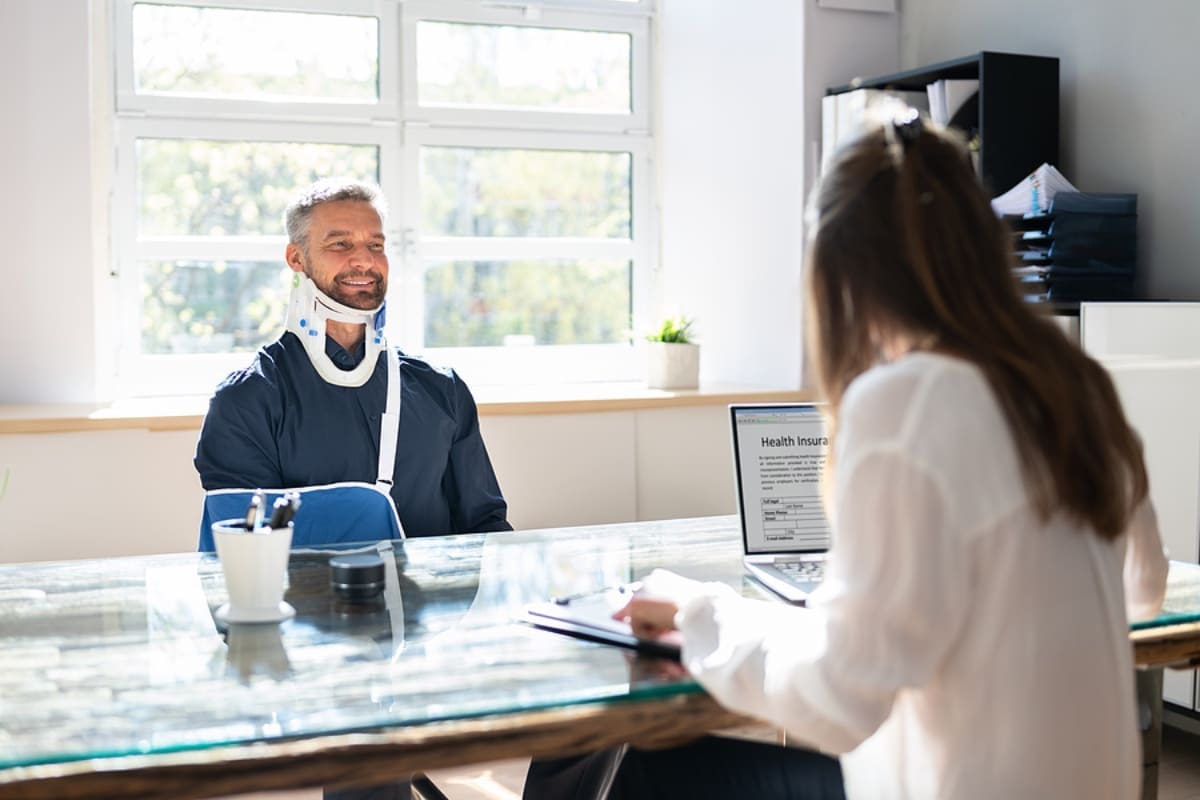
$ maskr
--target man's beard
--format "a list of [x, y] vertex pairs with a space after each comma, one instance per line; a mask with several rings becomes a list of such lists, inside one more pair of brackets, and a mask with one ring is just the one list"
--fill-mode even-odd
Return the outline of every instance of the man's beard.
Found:
[[[383, 303], [386, 293], [386, 280], [380, 272], [373, 270], [360, 271], [341, 273], [326, 285], [317, 282], [314, 277], [313, 280], [319, 290], [332, 299], [349, 307], [361, 310], [373, 310]], [[355, 288], [347, 287], [340, 283], [338, 279], [353, 279], [356, 278], [368, 278], [374, 280], [370, 288]], [[313, 278], [310, 271], [309, 277]]]

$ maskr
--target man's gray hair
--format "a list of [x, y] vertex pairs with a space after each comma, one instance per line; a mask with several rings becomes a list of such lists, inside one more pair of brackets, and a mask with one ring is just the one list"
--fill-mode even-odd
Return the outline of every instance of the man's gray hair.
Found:
[[297, 245], [307, 253], [311, 219], [315, 208], [323, 203], [337, 201], [355, 201], [370, 203], [380, 217], [381, 222], [386, 221], [387, 209], [386, 202], [379, 187], [370, 183], [344, 178], [321, 179], [304, 190], [286, 206], [285, 224], [289, 242]]

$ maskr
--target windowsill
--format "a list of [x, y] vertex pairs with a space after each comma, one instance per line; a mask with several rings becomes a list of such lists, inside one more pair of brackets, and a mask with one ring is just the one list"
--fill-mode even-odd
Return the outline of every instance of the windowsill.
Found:
[[[729, 384], [704, 385], [694, 390], [654, 390], [636, 382], [523, 386], [481, 386], [473, 390], [481, 416], [582, 413], [720, 405], [736, 402], [793, 402], [815, 399], [813, 390], [776, 389], [760, 386]], [[0, 405], [0, 435], [143, 429], [154, 431], [199, 430], [208, 402], [208, 396], [180, 397], [125, 400], [107, 404], [40, 404]]]

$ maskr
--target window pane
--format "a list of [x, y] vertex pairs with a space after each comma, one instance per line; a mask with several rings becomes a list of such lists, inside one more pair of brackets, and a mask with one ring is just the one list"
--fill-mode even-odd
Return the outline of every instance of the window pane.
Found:
[[378, 94], [379, 33], [376, 18], [303, 13], [137, 4], [133, 10], [133, 45], [135, 88], [140, 93], [274, 100], [339, 102], [377, 102]]
[[290, 287], [290, 270], [279, 262], [211, 261], [142, 262], [143, 319], [142, 324], [142, 352], [148, 354], [172, 354], [209, 352], [252, 351], [278, 337], [283, 328]]
[[425, 347], [473, 346], [494, 346], [508, 344], [556, 345], [628, 342], [631, 322], [631, 264], [626, 261], [524, 261], [502, 262], [459, 261], [431, 265], [425, 276]]
[[422, 147], [420, 189], [425, 234], [451, 236], [495, 236], [623, 238], [631, 237], [631, 155], [620, 153]]
[[477, 106], [600, 113], [628, 114], [631, 110], [631, 38], [629, 34], [530, 27], [482, 25], [420, 21], [417, 27], [417, 61], [418, 103], [424, 105]]
[[335, 176], [348, 176], [377, 182], [379, 154], [376, 146], [157, 139], [139, 139], [137, 143], [138, 233], [142, 236], [196, 235], [201, 236], [274, 235], [284, 234], [283, 212], [295, 193], [317, 179]]

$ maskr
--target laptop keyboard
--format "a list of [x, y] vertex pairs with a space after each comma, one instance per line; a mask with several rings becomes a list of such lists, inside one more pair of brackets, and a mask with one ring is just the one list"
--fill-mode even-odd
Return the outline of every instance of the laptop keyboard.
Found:
[[822, 579], [825, 565], [824, 561], [810, 561], [790, 561], [776, 562], [774, 566], [793, 580], [804, 581], [818, 581]]

